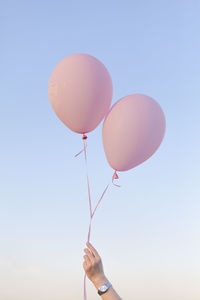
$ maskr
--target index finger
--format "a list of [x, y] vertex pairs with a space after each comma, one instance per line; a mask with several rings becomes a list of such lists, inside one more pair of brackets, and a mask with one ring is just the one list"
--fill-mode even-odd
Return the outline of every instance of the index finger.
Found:
[[92, 252], [95, 257], [98, 258], [100, 257], [97, 251], [91, 244], [92, 243], [87, 242], [86, 244], [88, 247]]

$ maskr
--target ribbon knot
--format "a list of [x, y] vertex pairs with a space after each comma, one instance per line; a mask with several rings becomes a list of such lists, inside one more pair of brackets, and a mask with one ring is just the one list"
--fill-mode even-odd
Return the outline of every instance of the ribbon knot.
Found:
[[82, 138], [83, 140], [87, 139], [87, 135], [83, 134]]

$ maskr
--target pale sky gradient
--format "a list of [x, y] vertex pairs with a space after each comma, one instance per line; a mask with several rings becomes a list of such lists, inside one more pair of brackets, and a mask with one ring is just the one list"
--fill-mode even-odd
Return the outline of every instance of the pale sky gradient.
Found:
[[[141, 165], [127, 172], [120, 173], [120, 189], [111, 187], [99, 207], [93, 221], [91, 241], [101, 255], [106, 275], [124, 300], [200, 300], [200, 194], [199, 190], [200, 144], [199, 132], [200, 92], [200, 6], [199, 0], [137, 1], [40, 1], [3, 1], [0, 8], [1, 58], [0, 163], [0, 233], [0, 300], [60, 300], [83, 299], [83, 251], [87, 237], [89, 221], [89, 211], [84, 160], [82, 155], [75, 159], [74, 155], [82, 148], [81, 136], [72, 132], [61, 123], [52, 110], [48, 98], [48, 81], [52, 70], [61, 59], [73, 53], [87, 53], [96, 57], [104, 63], [112, 76], [114, 88], [113, 103], [127, 94], [136, 93], [148, 94], [160, 103], [166, 116], [167, 128], [163, 143], [154, 156]], [[93, 203], [95, 203], [113, 174], [105, 158], [101, 138], [102, 122], [97, 129], [88, 135], [88, 157]], [[94, 287], [87, 281], [88, 300], [100, 299]]]

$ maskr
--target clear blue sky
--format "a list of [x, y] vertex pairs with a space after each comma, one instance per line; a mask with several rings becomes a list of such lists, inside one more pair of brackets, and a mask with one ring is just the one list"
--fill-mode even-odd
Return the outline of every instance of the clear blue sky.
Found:
[[[105, 272], [123, 299], [130, 300], [200, 300], [200, 294], [200, 217], [200, 194], [199, 190], [200, 162], [199, 114], [200, 83], [200, 4], [199, 0], [137, 1], [37, 1], [3, 1], [0, 11], [1, 59], [0, 162], [0, 299], [5, 300], [59, 300], [83, 298], [83, 257], [89, 222], [89, 211], [83, 155], [75, 159], [74, 155], [82, 148], [81, 136], [72, 132], [61, 123], [51, 108], [47, 95], [49, 77], [56, 64], [63, 58], [74, 53], [87, 53], [96, 57], [104, 63], [112, 76], [114, 89], [113, 103], [127, 94], [142, 93], [149, 95], [159, 102], [165, 113], [167, 125], [166, 134], [162, 145], [152, 158], [131, 171], [120, 173], [120, 189], [110, 188], [95, 215], [93, 222], [91, 241], [102, 256]], [[102, 122], [97, 129], [88, 135], [88, 154], [93, 203], [95, 203], [112, 175], [112, 171], [105, 158], [101, 138]], [[100, 299], [92, 285], [87, 281], [89, 299]]]

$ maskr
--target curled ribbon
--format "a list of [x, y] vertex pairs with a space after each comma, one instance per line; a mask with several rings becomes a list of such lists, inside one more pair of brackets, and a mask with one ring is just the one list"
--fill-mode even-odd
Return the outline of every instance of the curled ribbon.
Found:
[[[92, 204], [91, 199], [90, 186], [88, 173], [87, 160], [86, 148], [87, 146], [86, 141], [87, 137], [84, 133], [82, 137], [83, 140], [84, 148], [78, 153], [74, 156], [76, 157], [82, 153], [83, 151], [84, 153], [86, 168], [86, 172], [88, 191], [89, 200], [90, 216], [90, 222], [89, 226], [88, 237], [87, 241], [89, 242], [90, 241], [91, 229], [92, 219], [97, 209], [108, 188], [110, 184], [107, 185], [102, 194], [93, 212], [92, 211]], [[84, 300], [87, 300], [86, 283], [86, 274], [85, 272], [84, 279]], [[112, 177], [112, 182], [114, 186], [120, 187], [120, 186], [114, 183], [114, 180], [119, 178], [115, 169], [115, 171]]]

